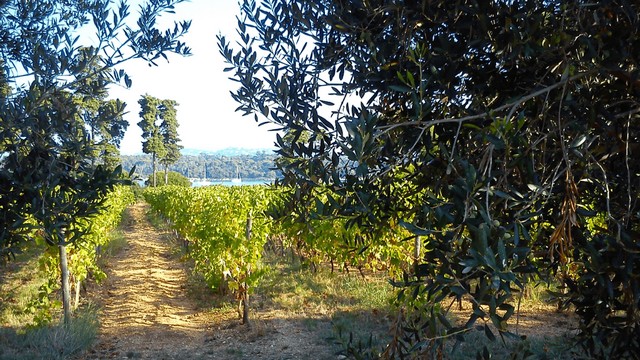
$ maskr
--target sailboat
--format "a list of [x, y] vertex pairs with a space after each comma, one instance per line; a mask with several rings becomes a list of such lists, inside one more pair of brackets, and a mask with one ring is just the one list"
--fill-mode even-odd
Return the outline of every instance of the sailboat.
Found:
[[237, 164], [236, 167], [236, 178], [231, 179], [231, 182], [235, 184], [241, 183], [242, 181], [240, 177], [239, 170], [239, 168]]

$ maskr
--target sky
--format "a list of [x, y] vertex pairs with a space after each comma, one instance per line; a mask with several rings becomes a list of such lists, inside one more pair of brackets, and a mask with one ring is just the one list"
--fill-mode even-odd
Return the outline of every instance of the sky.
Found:
[[[142, 154], [142, 143], [141, 130], [138, 126], [140, 108], [138, 102], [141, 96], [147, 94], [160, 99], [170, 99], [178, 101], [177, 114], [181, 143], [185, 148], [214, 151], [228, 148], [273, 149], [276, 133], [263, 126], [259, 127], [252, 116], [244, 116], [234, 111], [238, 105], [231, 97], [229, 91], [237, 87], [228, 77], [233, 73], [222, 71], [227, 66], [218, 51], [216, 35], [221, 33], [230, 39], [235, 36], [239, 6], [236, 0], [193, 0], [176, 5], [174, 15], [163, 15], [158, 21], [161, 26], [173, 26], [173, 20], [192, 20], [191, 29], [182, 39], [193, 50], [190, 57], [169, 56], [169, 64], [163, 58], [157, 61], [158, 67], [149, 67], [143, 60], [132, 60], [122, 66], [134, 82], [129, 90], [118, 85], [110, 90], [110, 98], [119, 98], [127, 103], [127, 112], [125, 119], [130, 123], [121, 145], [121, 154]], [[137, 6], [131, 6], [131, 16], [137, 16]]]

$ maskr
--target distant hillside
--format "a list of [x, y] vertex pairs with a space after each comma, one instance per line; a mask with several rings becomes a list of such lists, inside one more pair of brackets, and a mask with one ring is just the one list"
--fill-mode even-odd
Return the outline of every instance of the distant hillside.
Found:
[[[219, 153], [211, 154], [200, 153], [196, 155], [183, 155], [177, 163], [169, 167], [169, 170], [178, 172], [189, 178], [224, 179], [230, 179], [239, 176], [244, 179], [275, 179], [278, 174], [273, 169], [275, 166], [274, 161], [276, 156], [272, 151], [254, 150], [247, 154], [239, 154], [247, 149], [237, 149], [238, 155], [226, 155], [236, 153], [230, 150]], [[152, 174], [152, 160], [151, 155], [121, 155], [121, 159], [124, 170], [128, 172], [136, 165], [136, 173], [144, 177]], [[163, 171], [163, 168], [159, 166], [158, 171]]]
[[232, 156], [249, 155], [253, 155], [259, 153], [272, 153], [274, 149], [262, 148], [256, 148], [252, 149], [244, 148], [227, 148], [220, 150], [210, 151], [212, 150], [205, 150], [189, 148], [185, 148], [180, 151], [184, 155], [188, 155], [197, 156], [203, 154], [209, 155]]

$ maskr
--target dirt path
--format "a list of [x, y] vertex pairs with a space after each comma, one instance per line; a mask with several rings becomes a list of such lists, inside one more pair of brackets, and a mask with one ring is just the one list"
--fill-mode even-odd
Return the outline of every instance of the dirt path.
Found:
[[[168, 233], [157, 230], [146, 218], [148, 204], [138, 203], [130, 208], [130, 222], [124, 229], [128, 244], [125, 249], [111, 260], [106, 270], [108, 278], [98, 289], [94, 301], [101, 306], [100, 319], [101, 327], [96, 345], [85, 355], [84, 359], [254, 359], [306, 359], [311, 353], [313, 359], [336, 359], [335, 350], [322, 336], [322, 329], [310, 329], [303, 319], [289, 317], [276, 311], [254, 313], [255, 322], [251, 330], [239, 324], [236, 312], [231, 308], [214, 311], [200, 308], [195, 300], [186, 295], [187, 270], [174, 254], [176, 245], [170, 242]], [[324, 328], [332, 326], [327, 323]]]
[[204, 341], [206, 325], [195, 303], [185, 295], [186, 273], [183, 266], [172, 257], [172, 245], [167, 242], [168, 234], [160, 232], [149, 223], [146, 217], [147, 205], [139, 202], [130, 208], [131, 223], [126, 225], [125, 234], [128, 241], [127, 247], [110, 262], [106, 270], [108, 277], [100, 289], [97, 302], [101, 305], [101, 327], [98, 341], [88, 358], [146, 358], [163, 359], [184, 358], [178, 351], [187, 348], [198, 348]]

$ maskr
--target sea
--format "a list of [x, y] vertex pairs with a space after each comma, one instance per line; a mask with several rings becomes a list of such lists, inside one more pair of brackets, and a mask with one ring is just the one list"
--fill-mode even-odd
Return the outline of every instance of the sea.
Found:
[[264, 179], [262, 180], [243, 180], [239, 181], [223, 180], [192, 180], [192, 187], [197, 187], [214, 185], [233, 186], [261, 185], [273, 184], [273, 180], [268, 180]]

